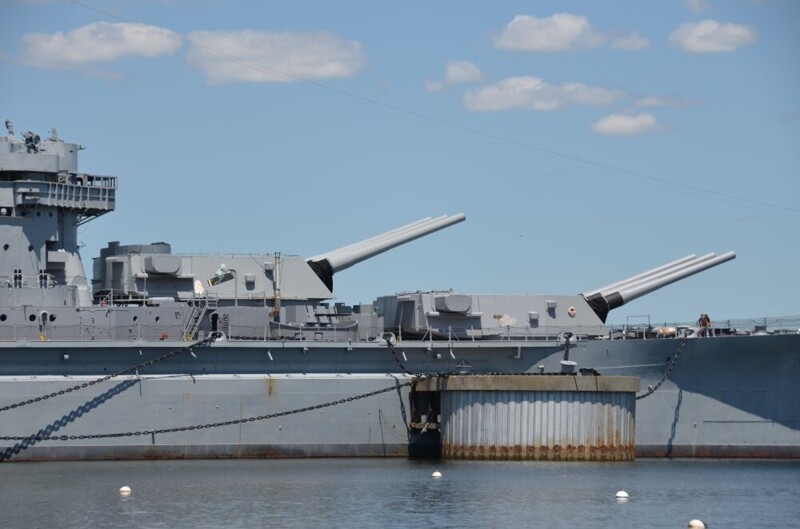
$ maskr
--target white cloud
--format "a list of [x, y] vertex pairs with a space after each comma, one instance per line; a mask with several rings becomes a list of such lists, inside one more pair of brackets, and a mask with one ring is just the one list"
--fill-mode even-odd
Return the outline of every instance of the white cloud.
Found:
[[182, 44], [181, 39], [176, 33], [164, 28], [135, 23], [115, 23], [97, 22], [75, 29], [67, 33], [59, 32], [48, 34], [37, 33], [24, 35], [20, 41], [22, 61], [26, 64], [37, 67], [51, 69], [86, 69], [100, 63], [112, 62], [127, 56], [137, 56], [154, 57], [160, 55], [174, 53]]
[[683, 107], [701, 105], [705, 103], [704, 99], [696, 98], [689, 98], [677, 96], [646, 96], [638, 98], [633, 103], [638, 106], [663, 107]]
[[700, 14], [704, 12], [709, 9], [709, 5], [703, 0], [684, 0], [685, 6], [689, 9], [695, 14]]
[[611, 135], [640, 135], [656, 131], [660, 128], [658, 123], [656, 117], [648, 113], [641, 113], [639, 114], [613, 114], [599, 120], [592, 125], [592, 130], [598, 134]]
[[476, 82], [483, 79], [483, 75], [480, 69], [475, 65], [468, 61], [451, 61], [446, 65], [445, 72], [445, 81], [450, 84], [455, 84], [469, 82]]
[[443, 80], [439, 81], [430, 81], [425, 84], [428, 91], [437, 91], [449, 86], [465, 83], [472, 83], [482, 81], [485, 76], [480, 69], [474, 64], [468, 61], [461, 60], [459, 61], [449, 61], [445, 66], [445, 71]]
[[507, 50], [545, 52], [564, 51], [594, 48], [604, 44], [606, 37], [593, 31], [586, 16], [579, 16], [566, 13], [558, 13], [548, 17], [538, 18], [527, 15], [516, 15], [503, 31], [494, 41], [495, 48]]
[[616, 49], [620, 49], [633, 51], [645, 49], [650, 46], [650, 42], [647, 38], [643, 37], [636, 32], [634, 32], [629, 35], [624, 37], [616, 37], [612, 39], [612, 47]]
[[488, 86], [468, 91], [464, 96], [464, 104], [471, 111], [498, 111], [516, 108], [544, 111], [552, 111], [571, 105], [605, 106], [613, 103], [625, 94], [617, 90], [590, 86], [578, 83], [563, 83], [559, 85], [552, 85], [536, 77], [525, 76], [505, 79]]
[[713, 20], [705, 20], [697, 23], [685, 23], [672, 32], [669, 38], [670, 42], [675, 46], [686, 52], [695, 53], [715, 53], [735, 51], [740, 46], [754, 42], [756, 38], [756, 33], [754, 29], [746, 26], [730, 23], [723, 23]]
[[300, 80], [352, 76], [367, 63], [360, 42], [347, 40], [327, 32], [305, 32], [223, 31], [197, 31], [189, 34], [189, 40], [194, 44], [189, 51], [188, 60], [190, 64], [204, 73], [211, 84], [231, 82], [294, 82]]

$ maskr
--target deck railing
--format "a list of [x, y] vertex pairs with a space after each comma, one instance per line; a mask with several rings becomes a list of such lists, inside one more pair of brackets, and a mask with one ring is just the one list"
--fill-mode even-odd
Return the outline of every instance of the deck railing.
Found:
[[[401, 334], [393, 330], [399, 339], [424, 341], [461, 343], [471, 341], [523, 341], [564, 343], [566, 333], [572, 333], [572, 340], [583, 341], [589, 339], [629, 339], [633, 338], [658, 339], [657, 330], [662, 327], [672, 327], [680, 331], [695, 328], [695, 324], [683, 323], [652, 323], [648, 326], [642, 326], [617, 324], [608, 326], [608, 333], [602, 336], [583, 332], [581, 327], [545, 326], [534, 330], [528, 327], [499, 327], [492, 329], [485, 328], [459, 333], [452, 329], [434, 329], [415, 333], [413, 339], [406, 330]], [[71, 325], [38, 324], [8, 324], [0, 322], [0, 342], [33, 341], [65, 341], [69, 342], [118, 341], [187, 341], [184, 323], [147, 325], [139, 324], [117, 327], [81, 324]], [[384, 332], [383, 328], [352, 324], [344, 326], [288, 325], [279, 325], [267, 322], [261, 325], [238, 325], [232, 317], [227, 326], [228, 339], [234, 341], [259, 341], [292, 340], [312, 342], [344, 342], [362, 340], [367, 341], [376, 339]], [[715, 335], [721, 337], [734, 334], [789, 334], [800, 333], [800, 316], [724, 320], [714, 322]], [[199, 331], [195, 339], [203, 338], [207, 332]], [[598, 327], [591, 326], [593, 334]]]

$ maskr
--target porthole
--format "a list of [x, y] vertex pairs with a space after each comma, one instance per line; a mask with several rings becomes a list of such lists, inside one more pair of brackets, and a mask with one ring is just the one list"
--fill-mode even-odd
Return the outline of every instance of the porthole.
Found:
[[28, 248], [29, 253], [31, 250], [32, 252], [34, 248], [33, 245], [29, 245]]
[[135, 315], [132, 317], [132, 321], [135, 322], [138, 320], [138, 317], [139, 316]]
[[49, 317], [49, 321], [52, 322], [56, 320], [56, 314], [50, 314]]
[[3, 247], [4, 251], [9, 251], [7, 250], [11, 247], [7, 244], [4, 244]]
[[155, 322], [159, 322], [160, 320], [160, 316], [155, 316]]
[[41, 212], [39, 211], [36, 212], [37, 217], [40, 217], [41, 216]]
[[29, 321], [34, 322], [35, 322], [37, 318], [35, 314], [31, 314], [30, 316], [29, 314]]
[[6, 321], [7, 317], [7, 315], [5, 314], [0, 314], [0, 322], [2, 322]]

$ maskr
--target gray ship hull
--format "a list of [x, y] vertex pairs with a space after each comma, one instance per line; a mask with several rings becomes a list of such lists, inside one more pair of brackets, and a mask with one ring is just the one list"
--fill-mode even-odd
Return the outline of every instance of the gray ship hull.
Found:
[[[351, 306], [334, 301], [334, 276], [366, 260], [465, 221], [465, 213], [423, 218], [363, 240], [307, 258], [278, 252], [262, 254], [173, 254], [169, 243], [125, 244], [111, 240], [93, 261], [90, 280], [81, 258], [78, 227], [115, 210], [118, 178], [78, 171], [78, 153], [83, 146], [61, 140], [54, 129], [45, 141], [29, 130], [17, 138], [11, 120], [6, 120], [7, 135], [0, 137], [0, 374], [0, 460], [202, 457], [332, 456], [401, 456], [435, 452], [436, 429], [420, 417], [436, 415], [435, 404], [412, 391], [413, 373], [559, 373], [564, 356], [604, 375], [640, 376], [642, 390], [659, 385], [657, 392], [639, 400], [636, 442], [641, 456], [800, 457], [800, 427], [797, 413], [800, 336], [779, 334], [800, 325], [779, 320], [771, 329], [767, 321], [713, 329], [714, 338], [693, 339], [694, 332], [712, 333], [710, 318], [702, 314], [697, 329], [685, 325], [653, 329], [650, 324], [618, 330], [606, 325], [609, 312], [666, 286], [735, 259], [735, 253], [689, 255], [581, 294], [466, 294], [450, 290], [406, 291]], [[396, 355], [385, 343], [397, 335]], [[257, 228], [261, 238], [278, 224]]]
[[[520, 372], [557, 371], [565, 350], [552, 342], [512, 341], [438, 342], [404, 341], [396, 344], [397, 361], [386, 346], [376, 342], [354, 343], [276, 342], [222, 342], [180, 354], [139, 371], [2, 413], [0, 453], [5, 460], [274, 457], [407, 456], [424, 433], [410, 429], [409, 375], [403, 373], [397, 359], [412, 372]], [[735, 336], [688, 340], [668, 379], [652, 394], [637, 401], [636, 440], [638, 457], [800, 457], [800, 415], [795, 408], [800, 399], [800, 335]], [[105, 343], [30, 342], [1, 344], [0, 407], [60, 391], [130, 367], [187, 344], [179, 342]], [[648, 340], [587, 340], [571, 346], [570, 359], [607, 375], [639, 376], [643, 393], [661, 380], [681, 343], [679, 339]], [[323, 405], [381, 390], [378, 394], [329, 406]], [[38, 440], [29, 436], [64, 437], [58, 440]], [[178, 428], [183, 432], [141, 433]], [[196, 428], [226, 421], [228, 425]], [[307, 407], [302, 413], [279, 415]]]

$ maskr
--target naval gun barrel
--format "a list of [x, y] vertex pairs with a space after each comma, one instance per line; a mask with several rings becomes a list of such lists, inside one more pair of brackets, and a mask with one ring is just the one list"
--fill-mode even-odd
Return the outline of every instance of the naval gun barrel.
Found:
[[627, 279], [587, 293], [582, 294], [598, 316], [605, 322], [608, 312], [625, 304], [670, 284], [711, 268], [735, 258], [735, 253], [731, 251], [716, 257], [713, 252], [700, 257], [683, 258], [668, 264]]
[[613, 283], [591, 291], [582, 293], [583, 297], [588, 297], [598, 294], [606, 295], [627, 284], [642, 279], [650, 277], [660, 272], [695, 259], [696, 255], [691, 253], [690, 255], [641, 273], [623, 280]]
[[308, 259], [307, 262], [332, 292], [332, 275], [336, 273], [393, 248], [463, 221], [467, 218], [463, 213], [450, 216], [445, 215], [435, 218], [425, 218], [354, 244], [349, 245]]
[[695, 266], [704, 262], [709, 261], [715, 258], [716, 254], [712, 252], [699, 257], [695, 257], [687, 261], [667, 267], [657, 272], [648, 274], [647, 276], [636, 278], [636, 276], [620, 282], [614, 288], [605, 288], [599, 293], [605, 297], [617, 292], [646, 283], [652, 282], [658, 279]]
[[429, 225], [436, 221], [440, 221], [448, 216], [446, 214], [435, 218], [431, 217], [427, 217], [389, 231], [349, 245], [310, 258], [307, 260], [316, 261], [326, 259], [332, 262], [337, 262], [342, 259], [354, 254], [361, 249], [373, 245], [379, 241], [401, 236], [416, 230], [421, 227]]

